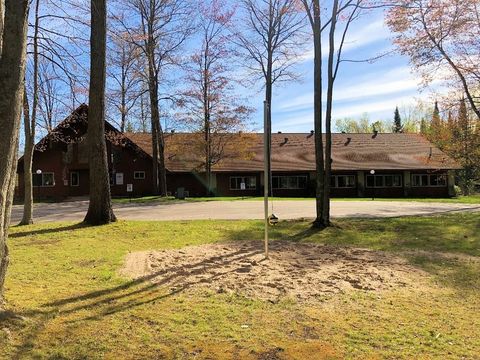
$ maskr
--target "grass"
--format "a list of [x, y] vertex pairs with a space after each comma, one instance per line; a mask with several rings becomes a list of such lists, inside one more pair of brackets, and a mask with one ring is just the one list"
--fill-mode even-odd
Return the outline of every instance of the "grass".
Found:
[[[240, 201], [244, 200], [253, 201], [263, 201], [263, 197], [202, 197], [188, 198], [184, 200], [179, 200], [172, 197], [148, 196], [143, 197], [127, 198], [119, 198], [113, 199], [113, 202], [118, 204], [139, 203], [170, 203], [193, 202], [224, 201]], [[452, 198], [375, 198], [375, 201], [391, 201], [414, 202], [456, 203], [471, 204], [480, 204], [480, 195], [471, 195], [469, 196], [463, 196]], [[272, 197], [271, 200], [278, 201], [298, 201], [309, 200], [313, 201], [313, 198], [308, 198], [300, 197], [296, 198], [286, 197]], [[332, 198], [332, 201], [372, 201], [372, 198]]]
[[334, 227], [321, 232], [312, 231], [306, 221], [284, 221], [271, 230], [274, 241], [310, 242], [362, 247], [393, 252], [426, 271], [431, 279], [431, 286], [422, 290], [407, 292], [400, 289], [378, 294], [359, 292], [332, 296], [316, 303], [303, 305], [287, 300], [273, 304], [232, 295], [203, 292], [173, 292], [145, 281], [130, 281], [119, 276], [117, 272], [127, 252], [151, 249], [168, 249], [214, 242], [263, 239], [262, 223], [258, 221], [128, 222], [122, 222], [100, 227], [86, 227], [70, 223], [41, 224], [24, 227], [12, 227], [10, 239], [11, 261], [6, 288], [9, 313], [0, 314], [0, 358], [43, 359], [116, 359], [187, 358], [287, 359], [326, 358], [407, 358], [475, 358], [480, 353], [479, 316], [480, 298], [480, 254], [480, 218], [478, 214], [462, 213], [435, 217], [413, 217], [376, 220], [339, 220]]

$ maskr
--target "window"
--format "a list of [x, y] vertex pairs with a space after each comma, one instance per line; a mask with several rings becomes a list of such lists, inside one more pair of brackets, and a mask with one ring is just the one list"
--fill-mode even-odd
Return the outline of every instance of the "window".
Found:
[[415, 187], [442, 187], [447, 186], [447, 180], [445, 175], [443, 174], [413, 174], [412, 177], [412, 186]]
[[275, 189], [305, 189], [307, 186], [307, 176], [273, 176], [272, 179], [272, 188]]
[[388, 174], [384, 175], [367, 175], [366, 180], [366, 188], [379, 188], [402, 187], [402, 175], [392, 174]]
[[145, 171], [135, 171], [134, 174], [134, 179], [137, 180], [141, 180], [145, 179]]
[[33, 174], [32, 178], [33, 186], [36, 187], [50, 187], [55, 186], [54, 175], [54, 173], [42, 173], [40, 174]]
[[332, 175], [330, 181], [331, 187], [334, 188], [352, 188], [356, 187], [355, 176], [353, 175]]
[[256, 188], [256, 177], [254, 176], [246, 176], [242, 177], [230, 177], [230, 189], [233, 190], [255, 190]]
[[70, 175], [70, 185], [73, 187], [79, 186], [79, 173], [77, 172], [71, 172]]

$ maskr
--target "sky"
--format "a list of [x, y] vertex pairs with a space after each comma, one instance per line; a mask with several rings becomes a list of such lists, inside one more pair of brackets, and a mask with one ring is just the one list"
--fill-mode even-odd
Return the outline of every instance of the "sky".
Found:
[[[333, 119], [348, 117], [359, 118], [367, 112], [371, 121], [392, 119], [396, 105], [401, 109], [415, 103], [416, 99], [431, 101], [429, 91], [422, 88], [417, 76], [411, 72], [408, 58], [397, 53], [382, 57], [373, 63], [361, 62], [342, 62], [334, 89], [334, 96]], [[275, 86], [272, 107], [272, 131], [295, 132], [307, 132], [313, 129], [313, 51], [309, 50], [303, 57], [297, 68], [303, 79], [299, 82], [281, 83]], [[383, 13], [379, 11], [359, 19], [350, 30], [344, 53], [344, 59], [359, 60], [372, 58], [378, 55], [387, 53], [394, 49], [392, 42], [392, 35], [384, 22]], [[257, 110], [254, 115], [257, 130], [261, 130], [262, 104], [263, 96], [257, 96], [258, 100], [253, 105]]]

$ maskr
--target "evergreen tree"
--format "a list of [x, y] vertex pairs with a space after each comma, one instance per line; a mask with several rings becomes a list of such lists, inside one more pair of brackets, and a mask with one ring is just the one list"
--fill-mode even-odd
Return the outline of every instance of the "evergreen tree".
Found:
[[429, 135], [428, 134], [428, 126], [426, 120], [423, 118], [422, 117], [420, 124], [420, 133], [425, 136]]
[[393, 132], [395, 133], [399, 133], [403, 132], [403, 128], [401, 118], [399, 111], [398, 106], [397, 106], [394, 113], [394, 117]]

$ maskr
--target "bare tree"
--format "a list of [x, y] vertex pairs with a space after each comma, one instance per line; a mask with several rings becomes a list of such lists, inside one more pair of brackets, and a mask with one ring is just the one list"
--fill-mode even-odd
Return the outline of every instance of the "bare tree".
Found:
[[299, 9], [297, 0], [241, 0], [243, 15], [235, 39], [247, 68], [255, 79], [262, 79], [264, 83], [266, 106], [267, 128], [263, 130], [267, 133], [268, 141], [267, 155], [269, 174], [271, 171], [270, 159], [271, 155], [271, 129], [272, 97], [273, 85], [278, 82], [292, 80], [298, 76], [291, 70], [303, 49], [302, 30], [305, 24], [305, 16]]
[[127, 118], [140, 96], [142, 78], [139, 66], [144, 65], [139, 63], [140, 49], [128, 41], [128, 36], [123, 33], [113, 33], [110, 37], [112, 47], [109, 58], [109, 76], [113, 81], [108, 99], [116, 110], [115, 113], [120, 114], [120, 129], [123, 133], [127, 126]]
[[25, 139], [23, 164], [24, 170], [24, 203], [23, 216], [20, 225], [26, 225], [33, 224], [33, 196], [32, 169], [33, 157], [35, 146], [35, 138], [37, 118], [38, 98], [39, 56], [38, 47], [39, 25], [39, 18], [40, 0], [36, 0], [35, 5], [34, 18], [33, 51], [33, 96], [31, 113], [30, 117], [29, 104], [26, 87], [24, 91], [24, 133]]
[[90, 198], [89, 207], [84, 222], [91, 225], [96, 225], [105, 224], [116, 221], [112, 208], [110, 190], [110, 186], [105, 135], [105, 93], [106, 71], [106, 0], [91, 0], [91, 56], [89, 106], [88, 120], [87, 139], [89, 150], [89, 166]]
[[[178, 53], [192, 30], [192, 19], [194, 7], [187, 0], [135, 0], [124, 3], [130, 14], [129, 19], [118, 16], [116, 20], [122, 26], [130, 41], [140, 49], [147, 63], [147, 81], [148, 85], [152, 140], [153, 166], [153, 192], [166, 197], [167, 191], [165, 157], [165, 146], [164, 131], [160, 119], [160, 83], [168, 66], [178, 64]], [[171, 98], [170, 94], [162, 98]]]
[[322, 92], [323, 88], [322, 81], [322, 30], [320, 0], [301, 0], [304, 6], [311, 26], [313, 39], [314, 51], [314, 125], [316, 168], [316, 218], [313, 224], [314, 227], [321, 228], [325, 227], [323, 212], [325, 200], [324, 188], [326, 181], [325, 182], [324, 153], [322, 121], [323, 116], [322, 107]]
[[[228, 39], [228, 32], [234, 12], [226, 7], [224, 1], [214, 0], [199, 7], [200, 19], [198, 33], [201, 45], [190, 58], [190, 62], [186, 67], [186, 82], [188, 87], [183, 94], [183, 103], [187, 113], [182, 114], [182, 119], [188, 129], [198, 134], [194, 139], [199, 151], [204, 154], [204, 160], [203, 169], [206, 175], [206, 181], [207, 195], [213, 194], [211, 168], [225, 158], [225, 149], [231, 139], [231, 134], [244, 130], [246, 120], [252, 111], [239, 101], [239, 97], [234, 91], [235, 80], [232, 62], [234, 55], [232, 44]], [[236, 147], [242, 146], [242, 141], [236, 141]], [[243, 150], [237, 149], [238, 153]]]
[[28, 0], [0, 0], [0, 15], [3, 11], [3, 5], [5, 5], [4, 15], [0, 32], [0, 38], [2, 38], [0, 62], [0, 140], [0, 151], [1, 155], [0, 160], [0, 308], [3, 304], [3, 290], [6, 273], [9, 261], [7, 242], [14, 188], [16, 177], [16, 162], [21, 112], [24, 88], [25, 66], [29, 2]]
[[[333, 96], [335, 82], [342, 62], [349, 61], [342, 57], [343, 50], [351, 24], [360, 16], [360, 10], [369, 8], [364, 0], [333, 0], [329, 15], [325, 16], [326, 20], [323, 26], [321, 20], [321, 5], [319, 0], [302, 0], [311, 25], [314, 45], [314, 103], [315, 143], [317, 180], [316, 181], [316, 208], [317, 212], [313, 227], [322, 228], [330, 225], [330, 181], [332, 165], [332, 125]], [[325, 117], [325, 144], [323, 144], [322, 121], [323, 114], [322, 109], [322, 95], [323, 91], [322, 76], [322, 32], [328, 29], [328, 37], [329, 41], [327, 63], [327, 87]], [[340, 36], [336, 36], [339, 32]]]

